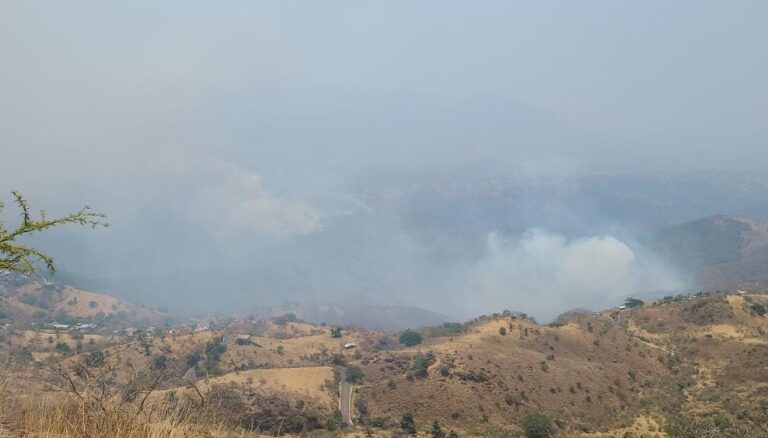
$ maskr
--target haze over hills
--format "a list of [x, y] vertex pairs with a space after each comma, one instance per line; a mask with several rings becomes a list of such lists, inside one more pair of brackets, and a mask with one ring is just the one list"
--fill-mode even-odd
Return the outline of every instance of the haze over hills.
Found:
[[0, 14], [0, 438], [264, 438], [268, 436], [319, 438], [768, 438], [768, 109], [767, 2], [521, 1], [213, 2], [135, 0], [128, 2], [3, 2]]
[[302, 320], [315, 324], [332, 325], [346, 327], [352, 327], [389, 332], [403, 330], [409, 328], [417, 328], [442, 324], [454, 320], [451, 316], [445, 315], [422, 308], [397, 306], [383, 306], [358, 304], [323, 303], [308, 301], [288, 303], [277, 307], [262, 309], [255, 309], [252, 314], [264, 317], [273, 317], [292, 313]]
[[[487, 265], [499, 262], [488, 240], [492, 234], [508, 244], [505, 256], [531, 241], [525, 238], [529, 230], [538, 229], [564, 240], [562, 255], [576, 241], [611, 236], [633, 251], [636, 276], [648, 279], [642, 285], [628, 281], [612, 286], [623, 296], [658, 290], [682, 290], [698, 286], [687, 282], [689, 265], [675, 263], [675, 272], [664, 272], [653, 249], [652, 236], [657, 230], [715, 214], [742, 214], [759, 206], [768, 190], [768, 172], [764, 170], [745, 172], [704, 171], [681, 173], [642, 173], [584, 176], [558, 175], [553, 164], [551, 169], [530, 169], [531, 173], [493, 178], [466, 169], [422, 174], [374, 172], [346, 185], [343, 213], [325, 217], [321, 231], [276, 242], [257, 242], [263, 250], [236, 250], [241, 256], [224, 268], [213, 264], [184, 266], [184, 256], [168, 270], [101, 276], [99, 270], [77, 272], [68, 282], [88, 288], [105, 291], [134, 302], [186, 313], [206, 311], [233, 312], [245, 306], [278, 306], [287, 301], [329, 301], [356, 305], [363, 302], [383, 306], [412, 306], [464, 317], [495, 308], [516, 307], [507, 303], [558, 288], [546, 278], [527, 280], [519, 274], [507, 279], [499, 270], [489, 273]], [[463, 313], [468, 304], [461, 299], [470, 295], [478, 282], [498, 284], [488, 293], [493, 305]], [[565, 303], [561, 309], [538, 317], [551, 318], [573, 306], [599, 307], [613, 304], [619, 298], [613, 297]], [[515, 264], [553, 262], [557, 257], [538, 261], [523, 250], [515, 258]], [[586, 296], [592, 292], [573, 291], [573, 296]], [[604, 276], [595, 272], [595, 280]]]
[[694, 282], [693, 286], [707, 289], [728, 288], [741, 288], [753, 290], [764, 290], [768, 285], [768, 223], [740, 216], [717, 215], [660, 230], [656, 238], [657, 248], [673, 263], [691, 273]]

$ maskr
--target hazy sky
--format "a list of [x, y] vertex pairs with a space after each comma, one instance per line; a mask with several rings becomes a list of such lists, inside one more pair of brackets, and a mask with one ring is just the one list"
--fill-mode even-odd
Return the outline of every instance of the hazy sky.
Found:
[[[472, 172], [490, 176], [580, 175], [593, 172], [756, 168], [768, 163], [766, 141], [768, 56], [765, 2], [669, 1], [452, 2], [443, 0], [411, 2], [123, 2], [1, 2], [0, 12], [0, 189], [20, 189], [37, 205], [58, 213], [87, 202], [110, 215], [114, 228], [96, 233], [60, 232], [41, 244], [61, 249], [64, 266], [84, 275], [91, 272], [112, 276], [249, 265], [274, 253], [289, 261], [307, 253], [305, 238], [317, 242], [336, 218], [372, 212], [358, 197], [358, 185], [376, 175]], [[400, 235], [398, 214], [386, 219], [366, 219], [374, 231]], [[313, 254], [324, 253], [327, 243], [312, 243]], [[402, 238], [410, 253], [427, 251]], [[349, 277], [335, 272], [341, 284]]]

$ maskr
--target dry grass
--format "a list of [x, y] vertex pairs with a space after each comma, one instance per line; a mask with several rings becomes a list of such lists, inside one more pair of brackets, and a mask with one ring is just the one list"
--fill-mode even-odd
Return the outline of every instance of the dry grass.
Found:
[[0, 436], [13, 436], [43, 438], [81, 437], [86, 438], [160, 438], [187, 437], [257, 437], [261, 435], [230, 426], [218, 416], [215, 406], [209, 407], [190, 401], [182, 401], [170, 404], [156, 404], [141, 411], [133, 404], [123, 404], [113, 403], [103, 406], [83, 402], [60, 393], [49, 397], [23, 400], [12, 398], [9, 392], [3, 390], [8, 380], [8, 373], [0, 381], [0, 429]]
[[239, 385], [245, 385], [257, 389], [261, 388], [269, 390], [293, 392], [302, 399], [315, 399], [326, 405], [332, 405], [334, 401], [333, 394], [329, 394], [325, 387], [327, 381], [334, 381], [334, 376], [332, 367], [324, 367], [267, 369], [248, 370], [235, 373], [231, 373], [211, 379], [211, 383], [235, 383]]

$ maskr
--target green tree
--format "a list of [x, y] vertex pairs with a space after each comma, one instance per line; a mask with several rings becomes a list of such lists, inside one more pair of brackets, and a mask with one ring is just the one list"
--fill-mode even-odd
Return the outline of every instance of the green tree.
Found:
[[[0, 269], [26, 273], [36, 272], [36, 263], [42, 263], [50, 273], [55, 271], [54, 259], [35, 248], [18, 243], [19, 240], [60, 225], [69, 224], [88, 225], [94, 228], [98, 226], [109, 226], [104, 221], [105, 215], [93, 212], [87, 205], [77, 212], [56, 218], [49, 218], [42, 209], [39, 213], [38, 218], [33, 218], [29, 205], [25, 198], [18, 191], [12, 191], [13, 198], [20, 211], [21, 221], [17, 227], [7, 228], [5, 223], [0, 219]], [[6, 206], [0, 201], [0, 214]]]
[[629, 308], [640, 307], [644, 305], [644, 301], [630, 297], [626, 299], [624, 304]]
[[337, 327], [333, 327], [335, 328], [331, 328], [331, 336], [334, 338], [338, 338], [342, 337], [342, 333], [341, 328]]
[[421, 334], [415, 331], [410, 329], [405, 329], [407, 330], [403, 331], [399, 337], [399, 342], [406, 346], [412, 346], [420, 344], [422, 342], [422, 338]]
[[550, 437], [552, 425], [551, 419], [547, 415], [541, 414], [530, 414], [523, 419], [522, 423], [522, 427], [527, 438], [545, 438]]
[[498, 329], [500, 335], [505, 336], [507, 333], [507, 331], [505, 327], [500, 327], [499, 330]]
[[453, 430], [451, 430], [448, 435], [448, 438], [459, 438], [459, 437], [458, 433]]

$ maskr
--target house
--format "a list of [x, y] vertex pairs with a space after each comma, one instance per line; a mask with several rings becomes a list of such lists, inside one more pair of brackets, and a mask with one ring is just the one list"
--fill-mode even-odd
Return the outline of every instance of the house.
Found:
[[626, 305], [622, 305], [618, 307], [620, 310], [626, 309], [627, 307]]

